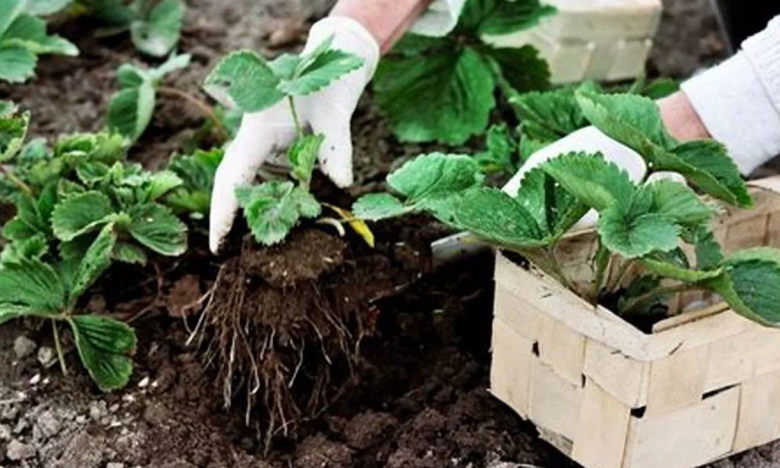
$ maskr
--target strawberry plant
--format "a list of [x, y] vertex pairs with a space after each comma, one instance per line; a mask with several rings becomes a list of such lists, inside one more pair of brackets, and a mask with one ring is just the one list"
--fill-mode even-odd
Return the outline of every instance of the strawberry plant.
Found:
[[39, 55], [52, 54], [71, 56], [78, 55], [78, 50], [75, 45], [59, 36], [47, 34], [45, 22], [35, 15], [47, 14], [59, 8], [57, 0], [3, 0], [0, 4], [0, 79], [12, 83], [19, 83], [24, 82], [33, 77]]
[[[718, 294], [738, 313], [766, 325], [780, 326], [780, 251], [767, 248], [750, 249], [726, 256], [714, 238], [710, 226], [718, 206], [703, 201], [690, 186], [668, 180], [649, 182], [647, 178], [656, 171], [673, 171], [685, 176], [689, 184], [719, 201], [748, 208], [753, 200], [724, 146], [711, 140], [680, 143], [667, 134], [655, 102], [645, 97], [627, 94], [602, 94], [586, 87], [572, 93], [576, 106], [559, 109], [550, 106], [548, 115], [537, 114], [542, 134], [564, 132], [584, 122], [594, 125], [614, 139], [636, 150], [647, 162], [648, 172], [644, 182], [636, 185], [623, 170], [596, 154], [576, 153], [561, 155], [528, 172], [516, 197], [482, 185], [479, 164], [468, 156], [435, 154], [418, 157], [388, 177], [388, 184], [396, 194], [372, 194], [359, 199], [353, 208], [355, 215], [373, 221], [417, 211], [427, 211], [456, 230], [465, 230], [498, 247], [519, 252], [550, 274], [591, 301], [614, 304], [620, 314], [654, 311], [669, 295], [701, 288]], [[591, 208], [599, 212], [599, 248], [594, 260], [594, 278], [588, 290], [580, 290], [568, 280], [556, 257], [556, 248], [562, 237]], [[640, 265], [645, 273], [624, 288], [624, 276], [632, 265]], [[681, 246], [691, 244], [696, 258], [688, 258]]]
[[298, 222], [302, 219], [316, 218], [322, 211], [321, 205], [310, 192], [310, 183], [324, 135], [308, 133], [299, 120], [294, 99], [319, 91], [344, 75], [363, 66], [363, 60], [353, 55], [331, 48], [332, 37], [310, 53], [300, 56], [285, 54], [270, 62], [254, 52], [246, 50], [235, 52], [222, 59], [206, 78], [204, 89], [228, 108], [238, 107], [244, 113], [258, 112], [284, 101], [289, 105], [290, 114], [295, 126], [297, 137], [286, 153], [291, 167], [289, 173], [292, 180], [274, 180], [251, 186], [239, 187], [235, 193], [249, 226], [257, 241], [264, 245], [272, 245], [283, 241]]
[[121, 136], [108, 133], [78, 134], [62, 137], [50, 148], [41, 140], [24, 141], [30, 114], [19, 112], [12, 104], [2, 103], [0, 111], [0, 201], [13, 204], [17, 214], [1, 228], [5, 243], [0, 259], [0, 323], [16, 318], [35, 317], [50, 319], [53, 323], [56, 342], [64, 368], [58, 330], [58, 325], [67, 324], [72, 330], [75, 344], [82, 362], [101, 389], [111, 390], [125, 385], [132, 370], [131, 356], [135, 346], [135, 335], [130, 327], [106, 317], [78, 314], [79, 300], [87, 290], [114, 261], [145, 264], [150, 253], [166, 256], [179, 256], [187, 249], [187, 228], [166, 204], [166, 199], [185, 186], [184, 181], [172, 171], [150, 172], [125, 161], [126, 143]]
[[455, 30], [445, 38], [433, 38], [411, 35], [406, 36], [380, 64], [374, 82], [374, 90], [377, 103], [389, 119], [396, 134], [401, 141], [416, 142], [438, 141], [450, 144], [461, 144], [474, 135], [482, 134], [487, 129], [490, 113], [496, 105], [495, 91], [498, 87], [507, 98], [521, 92], [549, 87], [550, 74], [547, 65], [531, 45], [519, 48], [495, 47], [483, 41], [483, 36], [510, 34], [533, 26], [542, 18], [555, 12], [552, 7], [544, 6], [537, 0], [468, 0]]

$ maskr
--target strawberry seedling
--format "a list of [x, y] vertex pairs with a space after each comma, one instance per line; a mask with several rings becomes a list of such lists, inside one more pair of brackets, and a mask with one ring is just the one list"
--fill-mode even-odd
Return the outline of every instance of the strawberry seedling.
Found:
[[[434, 154], [418, 157], [388, 177], [388, 184], [401, 198], [388, 194], [367, 195], [356, 202], [353, 212], [359, 217], [375, 221], [416, 211], [428, 212], [454, 229], [467, 231], [498, 247], [519, 252], [567, 286], [594, 302], [616, 304], [619, 313], [629, 314], [657, 309], [669, 295], [691, 290], [708, 290], [721, 296], [734, 311], [763, 324], [780, 327], [780, 251], [767, 248], [751, 249], [725, 256], [712, 234], [710, 225], [718, 207], [703, 201], [690, 186], [669, 180], [649, 182], [647, 178], [656, 171], [673, 171], [685, 176], [689, 184], [719, 201], [747, 208], [753, 203], [739, 172], [723, 146], [710, 140], [680, 143], [667, 134], [655, 103], [648, 98], [626, 94], [601, 94], [588, 87], [570, 94], [533, 95], [520, 102], [538, 118], [531, 130], [547, 137], [589, 123], [618, 141], [636, 150], [647, 162], [648, 172], [643, 183], [635, 184], [624, 171], [597, 154], [571, 153], [554, 158], [527, 173], [515, 198], [493, 188], [482, 187], [479, 165], [467, 156]], [[561, 239], [590, 208], [599, 212], [599, 248], [594, 260], [594, 278], [588, 290], [580, 290], [568, 280], [556, 257], [556, 248]], [[636, 264], [646, 273], [624, 287], [624, 275]], [[685, 244], [692, 245], [696, 259], [689, 259], [680, 247]], [[570, 105], [554, 107], [564, 96]]]
[[324, 136], [307, 132], [298, 118], [295, 100], [323, 89], [341, 77], [363, 66], [363, 59], [331, 47], [334, 38], [330, 38], [310, 53], [300, 56], [285, 54], [270, 62], [254, 52], [246, 50], [232, 53], [219, 62], [206, 79], [204, 89], [228, 108], [237, 107], [246, 113], [259, 112], [286, 100], [298, 137], [288, 149], [287, 155], [290, 165], [289, 175], [294, 181], [270, 181], [254, 186], [238, 187], [236, 195], [251, 230], [258, 242], [264, 245], [273, 245], [283, 241], [289, 234], [292, 228], [302, 219], [316, 218], [322, 211], [321, 205], [310, 192], [310, 182]]

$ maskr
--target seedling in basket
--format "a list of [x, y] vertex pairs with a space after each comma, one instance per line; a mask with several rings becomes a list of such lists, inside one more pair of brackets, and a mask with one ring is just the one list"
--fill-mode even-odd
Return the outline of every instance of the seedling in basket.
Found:
[[[752, 207], [752, 200], [737, 169], [723, 146], [711, 140], [680, 143], [667, 134], [654, 101], [636, 95], [604, 95], [585, 88], [576, 93], [577, 109], [586, 120], [616, 140], [637, 151], [647, 162], [648, 172], [644, 181], [636, 185], [625, 172], [598, 154], [575, 153], [562, 155], [527, 173], [516, 198], [496, 189], [481, 186], [482, 177], [478, 164], [467, 156], [435, 154], [422, 156], [410, 162], [388, 177], [388, 185], [399, 195], [379, 194], [364, 196], [352, 207], [356, 216], [373, 221], [418, 211], [428, 212], [455, 229], [469, 231], [490, 244], [521, 253], [552, 276], [592, 302], [608, 302], [621, 313], [650, 313], [663, 306], [664, 298], [689, 290], [709, 290], [721, 296], [734, 311], [765, 325], [780, 326], [780, 250], [762, 248], [743, 251], [726, 256], [714, 238], [710, 225], [718, 207], [703, 201], [690, 186], [669, 180], [647, 181], [653, 172], [670, 171], [683, 175], [691, 186], [722, 202], [743, 207]], [[599, 211], [599, 249], [593, 261], [594, 274], [590, 287], [581, 291], [568, 279], [556, 257], [556, 247], [566, 233], [591, 209]], [[635, 265], [646, 273], [626, 285], [626, 274]], [[680, 246], [692, 245], [696, 259], [689, 259]], [[560, 95], [537, 96], [537, 100], [555, 102]]]
[[[81, 298], [114, 261], [145, 265], [150, 253], [165, 256], [179, 256], [187, 249], [187, 227], [166, 205], [173, 196], [178, 200], [191, 201], [195, 192], [195, 177], [184, 180], [171, 171], [152, 173], [125, 161], [126, 143], [122, 136], [105, 133], [62, 136], [51, 149], [41, 140], [24, 141], [30, 115], [19, 113], [11, 103], [0, 103], [0, 202], [14, 204], [17, 214], [2, 227], [4, 246], [0, 259], [0, 324], [23, 317], [43, 318], [51, 321], [62, 368], [66, 371], [58, 327], [66, 324], [72, 331], [75, 345], [84, 366], [100, 388], [109, 391], [125, 386], [130, 376], [136, 340], [133, 328], [110, 317], [80, 313]], [[182, 156], [179, 161], [194, 162]], [[182, 170], [182, 174], [195, 172]]]
[[239, 187], [235, 192], [251, 230], [258, 242], [264, 245], [272, 245], [283, 241], [300, 220], [319, 217], [322, 206], [310, 192], [310, 183], [324, 135], [310, 133], [300, 122], [296, 108], [296, 98], [306, 96], [321, 90], [345, 75], [363, 66], [363, 59], [331, 47], [334, 38], [330, 38], [310, 53], [305, 55], [283, 55], [269, 62], [255, 52], [246, 50], [234, 52], [221, 60], [207, 78], [204, 87], [214, 97], [228, 107], [237, 107], [247, 113], [261, 111], [286, 100], [298, 136], [286, 153], [290, 164], [289, 176], [292, 180], [274, 180], [251, 186]]

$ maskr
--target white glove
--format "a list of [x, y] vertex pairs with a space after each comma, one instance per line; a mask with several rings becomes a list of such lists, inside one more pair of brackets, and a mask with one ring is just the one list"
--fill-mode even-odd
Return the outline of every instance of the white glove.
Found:
[[[321, 91], [295, 100], [296, 109], [302, 124], [310, 126], [313, 132], [322, 134], [326, 137], [319, 155], [320, 169], [340, 187], [349, 186], [353, 182], [351, 129], [350, 121], [359, 99], [374, 73], [380, 56], [380, 47], [371, 34], [357, 21], [344, 17], [328, 17], [313, 24], [303, 54], [310, 52], [330, 37], [334, 37], [332, 47], [355, 55], [365, 60], [364, 66], [340, 79]], [[211, 203], [210, 222], [210, 249], [216, 254], [232, 226], [238, 206], [234, 191], [237, 187], [251, 183], [255, 178], [258, 170], [264, 162], [285, 163], [274, 157], [290, 145], [296, 137], [296, 130], [287, 99], [269, 108], [259, 112], [245, 114], [236, 137], [228, 146], [223, 160], [216, 173]]]
[[[630, 148], [612, 139], [594, 127], [588, 127], [577, 131], [558, 141], [534, 153], [522, 167], [518, 173], [504, 186], [503, 191], [511, 196], [516, 196], [524, 178], [527, 173], [550, 159], [573, 152], [601, 153], [605, 160], [613, 163], [628, 173], [630, 179], [636, 184], [642, 183], [647, 173], [647, 166], [642, 156]], [[598, 220], [598, 215], [595, 210], [591, 210], [571, 229], [575, 231], [594, 227]], [[658, 172], [651, 175], [649, 182], [662, 179], [672, 179], [686, 183], [683, 177], [675, 173]]]

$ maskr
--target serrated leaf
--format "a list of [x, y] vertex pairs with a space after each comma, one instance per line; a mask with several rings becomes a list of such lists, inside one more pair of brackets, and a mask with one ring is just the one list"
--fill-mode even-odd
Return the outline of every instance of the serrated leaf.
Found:
[[635, 186], [631, 181], [628, 174], [617, 166], [604, 160], [601, 154], [570, 153], [552, 159], [540, 166], [543, 170], [557, 181], [565, 190], [573, 195], [583, 203], [599, 211], [604, 210], [614, 205], [626, 206], [631, 200], [635, 191]]
[[97, 229], [110, 222], [116, 213], [109, 198], [101, 192], [90, 191], [79, 195], [72, 196], [58, 203], [52, 214], [52, 227], [55, 236], [62, 241], [70, 241], [81, 235]]
[[37, 16], [41, 16], [50, 15], [59, 12], [72, 3], [72, 0], [27, 0], [24, 11], [29, 14]]
[[47, 312], [56, 313], [66, 305], [66, 294], [64, 286], [55, 270], [49, 265], [38, 259], [22, 259], [18, 262], [3, 264], [0, 270], [0, 296], [3, 302], [16, 304], [29, 307], [42, 313]]
[[661, 180], [643, 187], [639, 190], [648, 190], [652, 193], [653, 203], [653, 212], [672, 217], [679, 225], [693, 227], [708, 223], [717, 212], [713, 207], [705, 203], [687, 186], [670, 180]]
[[208, 213], [215, 175], [224, 153], [222, 149], [215, 149], [207, 152], [198, 150], [191, 155], [174, 155], [171, 159], [168, 168], [182, 179], [183, 185], [165, 197], [165, 204], [169, 206], [178, 212], [187, 212], [204, 215]]
[[47, 35], [45, 21], [28, 14], [22, 14], [11, 23], [2, 37], [2, 43], [6, 46], [13, 46], [20, 47], [36, 55], [47, 54], [57, 54], [61, 55], [74, 56], [78, 55], [78, 50], [74, 44], [58, 36], [53, 36]]
[[151, 201], [155, 201], [177, 188], [183, 185], [184, 181], [172, 171], [165, 170], [152, 173], [148, 186], [148, 199]]
[[[752, 207], [753, 201], [748, 191], [746, 183], [741, 176], [737, 167], [724, 145], [713, 140], [703, 140], [684, 143], [671, 150], [674, 155], [690, 166], [696, 169], [695, 171], [680, 172], [707, 193], [723, 200], [728, 201], [742, 207]], [[717, 184], [713, 183], [710, 179], [715, 179]]]
[[540, 55], [538, 50], [532, 46], [528, 45], [517, 48], [487, 48], [485, 54], [497, 63], [503, 78], [513, 91], [521, 93], [530, 91], [546, 89], [550, 87], [551, 72], [547, 63]]
[[127, 229], [130, 235], [138, 242], [156, 253], [166, 256], [180, 256], [187, 250], [187, 226], [167, 208], [159, 204], [151, 203], [132, 207], [129, 211], [131, 222]]
[[20, 114], [10, 113], [0, 117], [0, 163], [5, 163], [15, 158], [21, 149], [27, 134], [30, 116], [29, 112], [25, 112]]
[[111, 265], [112, 253], [117, 241], [117, 236], [114, 230], [114, 226], [110, 224], [102, 229], [79, 263], [74, 276], [72, 285], [69, 295], [71, 305], [75, 303], [78, 299], [100, 276]]
[[257, 112], [267, 108], [284, 99], [284, 94], [277, 89], [280, 81], [266, 60], [253, 51], [245, 50], [231, 53], [219, 62], [206, 78], [204, 86], [204, 90], [227, 108], [239, 107], [245, 112]]
[[526, 174], [515, 198], [534, 218], [546, 237], [559, 237], [565, 233], [585, 215], [589, 208], [568, 192], [551, 177], [541, 169], [533, 169]]
[[109, 166], [101, 162], [95, 161], [86, 161], [76, 166], [76, 172], [77, 176], [82, 183], [89, 187], [93, 187], [102, 181], [108, 176], [110, 168]]
[[44, 235], [40, 234], [36, 234], [26, 239], [12, 242], [7, 244], [0, 255], [0, 264], [7, 263], [19, 262], [25, 259], [41, 259], [48, 251], [48, 244]]
[[602, 242], [607, 249], [628, 259], [641, 257], [656, 251], [667, 252], [677, 248], [679, 228], [672, 217], [655, 213], [651, 213], [634, 216], [628, 215], [617, 205], [600, 212], [598, 229]]
[[268, 63], [275, 75], [281, 79], [286, 80], [292, 79], [295, 72], [298, 68], [302, 60], [300, 56], [289, 54], [282, 54], [272, 61]]
[[0, 3], [0, 37], [2, 37], [12, 22], [24, 11], [27, 1], [28, 0], [5, 0]]
[[572, 88], [563, 88], [563, 89], [541, 93], [542, 92], [531, 92], [510, 98], [510, 102], [521, 120], [524, 130], [529, 136], [541, 141], [556, 140], [588, 125], [588, 121], [582, 113]]
[[131, 38], [137, 49], [152, 56], [161, 57], [167, 54], [175, 47], [179, 40], [185, 11], [185, 4], [180, 0], [163, 0], [151, 9], [147, 17], [143, 20], [134, 21], [131, 25]]
[[323, 52], [315, 57], [301, 70], [301, 64], [292, 79], [282, 81], [278, 86], [279, 90], [289, 96], [305, 96], [323, 89], [343, 76], [364, 66], [364, 60], [354, 55], [338, 50], [331, 49]]
[[506, 247], [523, 249], [540, 247], [546, 244], [542, 230], [532, 216], [521, 204], [506, 194], [498, 190], [489, 188], [475, 188], [467, 191], [463, 196], [454, 211], [454, 221], [458, 228], [467, 230], [486, 240]]
[[236, 191], [237, 200], [242, 208], [250, 229], [259, 243], [269, 246], [282, 242], [302, 217], [312, 218], [318, 216], [321, 209], [319, 204], [311, 194], [295, 187], [293, 183], [273, 181], [250, 187], [239, 187]]
[[721, 245], [716, 240], [712, 231], [708, 228], [700, 227], [693, 235], [692, 243], [694, 244], [697, 264], [698, 269], [710, 269], [721, 265], [725, 257], [723, 253]]
[[137, 87], [124, 89], [114, 94], [109, 104], [107, 123], [110, 130], [118, 133], [132, 141], [136, 141], [141, 136], [148, 126], [152, 118], [156, 101], [155, 90], [149, 82], [145, 82]]
[[483, 133], [487, 127], [490, 111], [495, 107], [494, 90], [496, 85], [491, 66], [473, 49], [452, 47], [422, 60], [418, 57], [388, 57], [380, 63], [374, 81], [376, 102], [389, 119], [395, 133], [401, 141], [412, 142], [438, 141], [455, 145], [462, 144], [473, 135]]
[[22, 83], [33, 77], [35, 68], [37, 64], [37, 56], [23, 48], [17, 46], [5, 47], [0, 46], [0, 80], [4, 80], [11, 83]]
[[92, 378], [103, 392], [107, 392], [124, 387], [128, 382], [133, 370], [132, 356], [136, 347], [136, 339], [134, 330], [127, 325], [107, 317], [88, 315], [78, 315], [67, 318], [73, 332], [75, 344], [82, 362]]
[[405, 205], [397, 198], [389, 194], [381, 193], [377, 194], [368, 194], [358, 199], [352, 206], [352, 212], [357, 218], [370, 221], [376, 221], [401, 216], [410, 212], [414, 209]]
[[544, 5], [538, 0], [467, 0], [458, 25], [460, 31], [475, 33], [479, 35], [504, 35], [514, 33], [534, 26], [544, 17], [554, 14], [556, 10], [552, 6]]
[[296, 180], [307, 186], [311, 181], [313, 171], [322, 145], [325, 139], [325, 135], [321, 134], [314, 134], [304, 136], [295, 140], [292, 145], [288, 148], [287, 156], [291, 166], [291, 176]]
[[37, 316], [40, 317], [50, 317], [54, 314], [42, 312], [40, 310], [23, 305], [0, 302], [0, 325], [1, 325], [11, 320], [27, 317]]
[[654, 100], [658, 100], [669, 96], [680, 90], [680, 82], [674, 79], [668, 78], [659, 78], [647, 84], [642, 91], [642, 95]]
[[518, 144], [506, 124], [498, 124], [490, 127], [486, 137], [486, 150], [475, 155], [475, 158], [480, 165], [483, 171], [487, 173], [498, 172], [503, 172], [514, 173], [518, 168]]
[[117, 242], [113, 249], [112, 256], [115, 260], [124, 263], [142, 265], [146, 265], [148, 261], [148, 257], [144, 249], [137, 245], [126, 242]]

